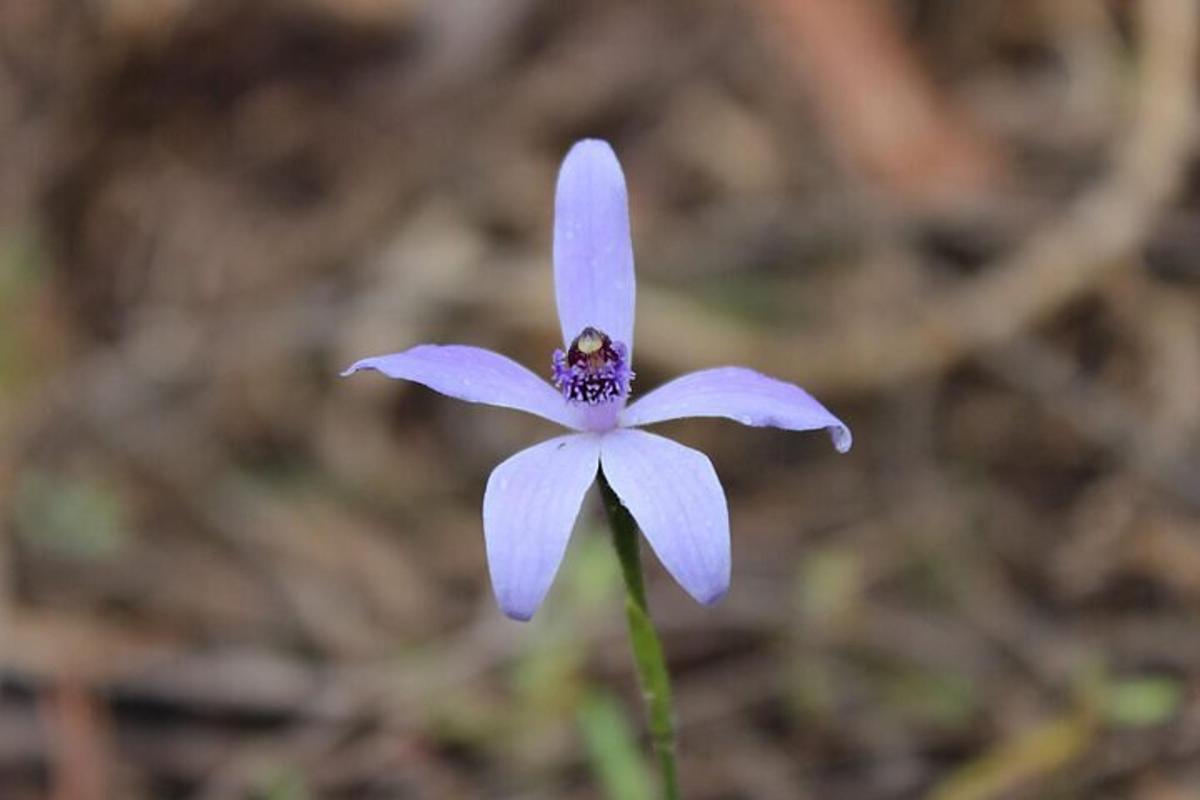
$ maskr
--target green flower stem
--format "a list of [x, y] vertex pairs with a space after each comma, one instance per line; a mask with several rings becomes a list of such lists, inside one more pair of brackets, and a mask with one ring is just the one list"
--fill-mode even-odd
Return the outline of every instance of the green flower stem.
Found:
[[676, 800], [680, 797], [675, 756], [675, 736], [669, 676], [662, 647], [648, 609], [640, 557], [640, 539], [636, 523], [611, 488], [601, 471], [599, 482], [626, 588], [626, 612], [634, 658], [647, 707], [648, 723], [653, 747], [659, 761], [664, 800]]

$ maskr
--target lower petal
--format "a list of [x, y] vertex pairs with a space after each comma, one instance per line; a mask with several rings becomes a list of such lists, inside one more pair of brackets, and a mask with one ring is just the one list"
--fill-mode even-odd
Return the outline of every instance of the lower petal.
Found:
[[540, 605], [559, 567], [584, 496], [596, 478], [600, 448], [598, 436], [584, 434], [557, 437], [519, 452], [496, 467], [489, 478], [483, 502], [483, 516], [487, 557], [494, 593], [502, 612], [515, 619], [528, 620]]
[[712, 464], [704, 454], [663, 437], [637, 430], [617, 430], [602, 436], [601, 463], [606, 480], [637, 522], [658, 557], [668, 571], [693, 598], [704, 604], [714, 603], [726, 593], [730, 580], [730, 541], [728, 511], [723, 490]]

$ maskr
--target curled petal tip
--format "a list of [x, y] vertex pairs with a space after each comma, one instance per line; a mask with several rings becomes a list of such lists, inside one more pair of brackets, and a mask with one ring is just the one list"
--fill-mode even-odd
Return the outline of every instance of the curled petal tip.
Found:
[[852, 448], [853, 439], [852, 434], [849, 428], [843, 424], [838, 424], [828, 428], [835, 448], [838, 452], [843, 454], [848, 452]]

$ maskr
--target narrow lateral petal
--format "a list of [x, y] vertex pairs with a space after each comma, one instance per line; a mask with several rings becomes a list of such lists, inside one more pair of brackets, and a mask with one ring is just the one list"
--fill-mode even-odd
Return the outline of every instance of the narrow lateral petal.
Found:
[[519, 452], [496, 467], [488, 480], [483, 503], [483, 515], [487, 557], [494, 592], [499, 606], [506, 615], [517, 620], [528, 620], [540, 605], [558, 569], [583, 499], [596, 477], [600, 452], [599, 437], [584, 434], [558, 437]]
[[848, 427], [800, 387], [743, 367], [721, 367], [689, 373], [669, 382], [638, 399], [622, 411], [619, 422], [624, 426], [637, 426], [686, 417], [726, 417], [749, 426], [763, 427], [768, 426], [791, 430], [829, 429], [836, 450], [844, 453], [851, 448], [852, 436]]
[[635, 298], [635, 277], [626, 188], [622, 170], [610, 145], [601, 140], [582, 140], [574, 145], [566, 156], [559, 174], [556, 193], [553, 254], [556, 296], [565, 347], [587, 326], [595, 327], [627, 346], [632, 354]]
[[376, 370], [389, 377], [417, 382], [448, 396], [466, 401], [516, 409], [537, 415], [572, 429], [579, 429], [577, 418], [559, 392], [532, 372], [506, 356], [481, 348], [459, 345], [426, 345], [416, 346], [404, 352], [362, 359], [343, 372], [344, 377], [360, 370]]
[[723, 490], [712, 464], [704, 454], [666, 438], [637, 430], [618, 430], [603, 435], [601, 447], [601, 466], [609, 484], [637, 522], [658, 557], [668, 571], [691, 596], [702, 604], [713, 604], [727, 592], [730, 579], [730, 540], [728, 511]]

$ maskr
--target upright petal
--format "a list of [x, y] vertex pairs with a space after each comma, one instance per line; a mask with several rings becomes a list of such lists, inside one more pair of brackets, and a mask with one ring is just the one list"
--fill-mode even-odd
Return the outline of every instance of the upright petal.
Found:
[[565, 347], [587, 326], [595, 327], [632, 350], [635, 296], [635, 280], [626, 188], [621, 168], [611, 147], [601, 140], [581, 140], [568, 153], [559, 172], [555, 207], [554, 268], [557, 305]]
[[599, 457], [599, 437], [585, 434], [558, 437], [519, 452], [496, 467], [488, 480], [483, 503], [483, 514], [487, 556], [495, 596], [502, 611], [513, 619], [528, 620], [540, 605], [558, 569], [584, 496], [596, 477]]
[[836, 450], [844, 453], [851, 448], [852, 436], [848, 427], [805, 391], [797, 386], [743, 367], [721, 367], [686, 374], [644, 395], [622, 411], [619, 422], [624, 426], [637, 426], [684, 417], [726, 417], [749, 426], [768, 426], [791, 430], [829, 429]]
[[417, 382], [443, 394], [466, 401], [516, 409], [537, 415], [572, 429], [579, 429], [577, 418], [559, 392], [531, 371], [505, 356], [482, 348], [458, 345], [426, 345], [416, 346], [404, 352], [362, 359], [343, 372], [343, 377], [365, 369], [376, 370], [392, 378]]
[[663, 437], [636, 430], [617, 430], [604, 435], [601, 444], [601, 464], [606, 480], [637, 522], [658, 557], [668, 571], [693, 598], [704, 604], [714, 603], [727, 592], [730, 579], [730, 540], [728, 511], [723, 490], [711, 462], [704, 454]]

